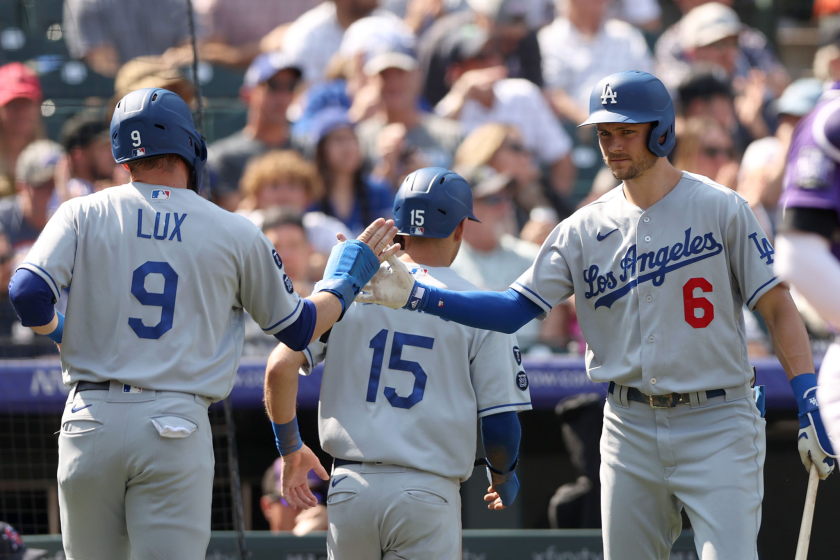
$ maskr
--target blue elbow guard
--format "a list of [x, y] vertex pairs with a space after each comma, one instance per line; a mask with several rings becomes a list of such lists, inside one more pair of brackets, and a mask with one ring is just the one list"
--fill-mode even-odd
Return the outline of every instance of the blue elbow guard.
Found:
[[290, 422], [283, 424], [272, 423], [277, 448], [281, 456], [285, 456], [301, 449], [303, 445], [299, 432], [296, 416]]
[[483, 417], [481, 421], [481, 436], [487, 457], [486, 461], [488, 480], [500, 497], [505, 506], [512, 504], [519, 489], [519, 483], [515, 471], [518, 461], [518, 450], [521, 437], [521, 429], [516, 411], [511, 411]]
[[55, 330], [47, 335], [50, 339], [59, 344], [62, 342], [64, 324], [65, 320], [65, 316], [56, 310], [56, 315], [58, 318], [58, 324]]
[[315, 285], [314, 292], [327, 291], [338, 297], [342, 303], [342, 317], [349, 305], [364, 286], [372, 278], [379, 268], [379, 259], [367, 245], [357, 240], [351, 240], [335, 245], [332, 250], [322, 280]]
[[12, 278], [9, 285], [9, 291], [10, 299], [17, 314], [21, 320], [22, 325], [28, 327], [39, 327], [49, 324], [55, 315], [54, 304], [54, 294], [45, 280], [28, 269], [19, 269]]
[[[429, 286], [417, 284], [409, 301], [418, 300], [417, 308], [424, 312], [471, 327], [512, 334], [533, 319], [541, 315], [544, 311], [529, 299], [512, 289], [502, 292], [479, 291], [457, 292]], [[421, 297], [415, 298], [414, 294], [418, 285], [424, 289]]]

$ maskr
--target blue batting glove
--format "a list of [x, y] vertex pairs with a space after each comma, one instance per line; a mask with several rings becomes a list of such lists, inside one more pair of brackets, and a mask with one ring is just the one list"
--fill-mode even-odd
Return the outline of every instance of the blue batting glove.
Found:
[[821, 418], [816, 397], [817, 380], [815, 373], [796, 375], [790, 382], [798, 404], [800, 427], [798, 435], [798, 448], [801, 459], [806, 470], [810, 470], [810, 466], [812, 462], [818, 467], [820, 478], [824, 479], [833, 471], [836, 457]]
[[506, 507], [510, 506], [515, 500], [520, 486], [515, 470], [518, 463], [518, 458], [507, 473], [502, 473], [491, 466], [485, 460], [488, 479], [493, 489], [499, 496], [502, 501], [502, 504]]
[[374, 253], [365, 243], [357, 240], [350, 240], [335, 245], [332, 250], [322, 280], [315, 285], [314, 292], [327, 291], [337, 296], [342, 301], [342, 317], [348, 306], [354, 301], [356, 296], [371, 279], [378, 270], [380, 265], [378, 257]]

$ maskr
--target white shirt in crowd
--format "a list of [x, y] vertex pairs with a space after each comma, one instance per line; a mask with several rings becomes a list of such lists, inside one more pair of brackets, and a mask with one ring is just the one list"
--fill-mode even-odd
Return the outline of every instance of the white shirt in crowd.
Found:
[[590, 37], [583, 35], [567, 18], [558, 18], [550, 25], [539, 31], [538, 38], [542, 59], [543, 78], [547, 89], [562, 89], [584, 107], [588, 107], [590, 93], [595, 84], [606, 76], [620, 71], [635, 70], [653, 73], [652, 58], [642, 33], [630, 24], [612, 19], [606, 21], [595, 36]]
[[[483, 124], [493, 122], [516, 126], [522, 135], [523, 143], [528, 150], [536, 155], [541, 163], [549, 165], [564, 157], [571, 149], [571, 140], [552, 112], [539, 87], [526, 79], [504, 79], [496, 82], [493, 87], [495, 101], [492, 107], [488, 108], [473, 99], [465, 101], [458, 118], [466, 135]], [[436, 113], [446, 114], [446, 98], [436, 106]]]

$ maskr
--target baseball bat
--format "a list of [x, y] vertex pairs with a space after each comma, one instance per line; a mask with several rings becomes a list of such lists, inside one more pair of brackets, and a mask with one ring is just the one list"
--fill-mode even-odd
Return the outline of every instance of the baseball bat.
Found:
[[806, 497], [801, 525], [795, 558], [795, 560], [807, 560], [816, 498], [819, 480], [819, 472], [817, 466], [812, 462], [810, 469], [808, 486], [806, 493]]

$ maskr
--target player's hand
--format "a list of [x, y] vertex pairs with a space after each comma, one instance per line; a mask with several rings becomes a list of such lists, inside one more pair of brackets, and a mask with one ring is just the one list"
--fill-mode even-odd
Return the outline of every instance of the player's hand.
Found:
[[488, 493], [484, 497], [484, 501], [490, 502], [488, 505], [488, 509], [493, 510], [502, 510], [506, 508], [506, 507], [503, 503], [501, 498], [492, 485], [488, 489]]
[[[386, 220], [379, 218], [369, 225], [356, 239], [366, 244], [378, 257], [380, 263], [384, 262], [391, 256], [396, 254], [400, 250], [400, 245], [391, 243], [398, 230], [394, 225], [394, 220]], [[346, 241], [345, 235], [338, 233], [337, 237], [340, 243]]]
[[387, 263], [382, 264], [372, 279], [364, 287], [355, 300], [363, 303], [374, 303], [397, 309], [405, 307], [409, 300], [417, 283], [403, 262], [394, 256], [388, 258]]
[[812, 462], [817, 466], [821, 480], [827, 478], [834, 469], [836, 456], [820, 415], [819, 408], [816, 397], [816, 376], [812, 374], [803, 374], [794, 377], [790, 382], [798, 402], [800, 426], [797, 443], [800, 457], [807, 472], [810, 468]]
[[307, 474], [312, 469], [323, 480], [329, 480], [329, 476], [314, 453], [305, 444], [300, 450], [282, 457], [281, 486], [281, 494], [292, 508], [305, 510], [318, 505], [317, 499], [310, 489]]

